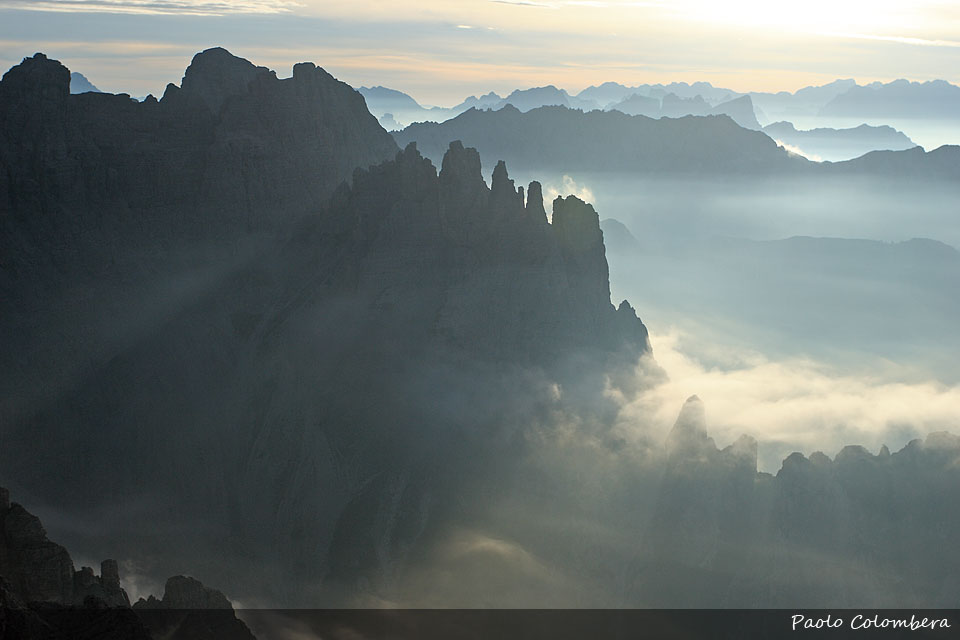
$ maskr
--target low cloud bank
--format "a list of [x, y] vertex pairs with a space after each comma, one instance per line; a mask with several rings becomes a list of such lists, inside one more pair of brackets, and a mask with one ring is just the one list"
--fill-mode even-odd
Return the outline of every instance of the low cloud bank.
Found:
[[706, 405], [708, 430], [722, 448], [744, 433], [757, 438], [760, 448], [760, 470], [776, 473], [784, 457], [794, 450], [808, 454], [819, 450], [832, 457], [846, 445], [859, 444], [874, 452], [885, 444], [895, 451], [911, 440], [935, 431], [960, 429], [960, 387], [934, 382], [902, 382], [914, 372], [900, 372], [893, 366], [872, 376], [841, 371], [814, 360], [796, 358], [773, 360], [759, 353], [702, 353], [675, 328], [651, 337], [655, 358], [670, 378], [622, 407], [618, 429], [635, 438], [667, 433], [685, 399], [696, 393]]

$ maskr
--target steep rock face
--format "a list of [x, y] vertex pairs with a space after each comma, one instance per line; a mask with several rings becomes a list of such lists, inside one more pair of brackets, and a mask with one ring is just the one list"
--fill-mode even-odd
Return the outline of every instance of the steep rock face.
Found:
[[630, 343], [634, 360], [649, 349], [645, 328], [639, 321], [619, 328], [610, 298], [609, 277], [598, 216], [592, 206], [572, 196], [553, 202], [553, 225], [547, 223], [539, 183], [531, 183], [528, 196], [509, 179], [504, 163], [497, 163], [488, 188], [480, 173], [480, 154], [455, 140], [445, 153], [440, 174], [411, 144], [392, 162], [355, 175], [353, 188], [338, 194], [328, 215], [332, 220], [355, 221], [359, 251], [351, 255], [365, 264], [356, 267], [358, 290], [379, 289], [379, 305], [390, 299], [397, 310], [399, 301], [424, 294], [424, 283], [433, 282], [437, 297], [414, 324], [438, 335], [446, 343], [476, 354], [543, 365], [574, 348], [597, 349], [612, 353]]
[[13, 591], [26, 601], [45, 601], [67, 604], [74, 602], [74, 570], [71, 558], [65, 548], [48, 540], [46, 533], [39, 519], [28, 512], [19, 504], [9, 502], [9, 494], [4, 490], [5, 504], [0, 503], [0, 573], [12, 586]]
[[111, 559], [102, 561], [100, 576], [95, 575], [91, 567], [83, 567], [76, 572], [71, 558], [65, 547], [50, 541], [39, 519], [17, 503], [10, 504], [8, 490], [0, 487], [0, 576], [7, 580], [12, 592], [25, 602], [47, 602], [65, 605], [81, 605], [90, 595], [109, 606], [130, 606], [128, 596], [120, 585], [118, 563]]
[[250, 630], [236, 615], [230, 602], [220, 591], [206, 587], [196, 579], [182, 575], [169, 578], [166, 582], [163, 597], [159, 600], [152, 595], [147, 599], [140, 599], [132, 608], [154, 638], [228, 640], [256, 640]]
[[199, 581], [191, 577], [181, 576], [170, 577], [166, 583], [162, 599], [158, 600], [152, 596], [148, 599], [140, 599], [134, 607], [138, 609], [161, 608], [176, 609], [223, 610], [232, 609], [232, 605], [222, 592], [206, 587]]
[[[525, 447], [523, 431], [541, 425], [558, 405], [586, 412], [609, 411], [605, 373], [626, 372], [609, 384], [628, 384], [638, 359], [650, 353], [646, 330], [629, 303], [613, 307], [597, 212], [574, 198], [554, 203], [554, 226], [548, 222], [539, 184], [519, 189], [500, 165], [486, 184], [477, 151], [452, 144], [439, 171], [412, 146], [388, 162], [355, 171], [317, 215], [306, 217], [283, 238], [271, 237], [246, 255], [239, 247], [204, 249], [202, 259], [147, 261], [162, 286], [153, 291], [120, 267], [106, 267], [78, 299], [54, 297], [53, 313], [6, 301], [23, 319], [9, 330], [15, 335], [34, 335], [46, 352], [57, 344], [49, 377], [32, 358], [16, 358], [3, 381], [18, 401], [5, 428], [0, 473], [63, 510], [66, 521], [86, 523], [69, 532], [71, 546], [116, 550], [121, 561], [154, 549], [155, 574], [168, 575], [187, 565], [203, 581], [235, 584], [238, 592], [289, 605], [329, 602], [392, 579], [458, 500], [460, 486], [489, 476]], [[93, 314], [106, 346], [93, 357], [83, 357], [100, 333], [83, 329], [84, 313]], [[220, 92], [197, 98], [190, 112], [208, 118]], [[108, 527], [88, 520], [98, 510], [133, 515]], [[171, 549], [171, 531], [189, 531], [190, 544]], [[254, 66], [249, 91], [274, 79]], [[192, 91], [188, 83], [165, 98], [175, 104]], [[247, 97], [225, 99], [221, 115]], [[316, 70], [298, 67], [298, 76], [320, 77]]]
[[[296, 64], [292, 78], [281, 80], [272, 72], [217, 48], [197, 54], [185, 74], [180, 88], [170, 84], [159, 102], [151, 97], [141, 103], [122, 95], [91, 93], [70, 95], [70, 71], [40, 53], [8, 71], [0, 84], [0, 158], [8, 169], [0, 178], [0, 203], [6, 212], [0, 230], [4, 251], [4, 278], [10, 278], [47, 260], [116, 259], [114, 244], [139, 246], [162, 239], [203, 236], [222, 237], [241, 231], [272, 229], [319, 207], [353, 169], [380, 161], [395, 153], [396, 145], [365, 108], [362, 96], [310, 63]], [[68, 231], [73, 237], [62, 245], [50, 241]]]
[[761, 128], [756, 116], [754, 105], [750, 96], [746, 95], [717, 105], [711, 109], [709, 113], [716, 115], [724, 114], [729, 116], [738, 124], [744, 128], [752, 130], [760, 130]]

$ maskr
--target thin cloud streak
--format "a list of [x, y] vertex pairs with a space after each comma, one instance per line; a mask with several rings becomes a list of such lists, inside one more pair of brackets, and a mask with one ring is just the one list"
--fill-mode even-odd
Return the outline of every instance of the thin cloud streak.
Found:
[[942, 40], [938, 39], [934, 40], [914, 37], [883, 35], [829, 32], [826, 32], [820, 35], [832, 37], [891, 42], [902, 44], [932, 47], [960, 47], [960, 41], [946, 40]]
[[185, 15], [201, 17], [206, 16], [219, 16], [231, 14], [265, 14], [288, 13], [299, 7], [300, 3], [284, 0], [263, 0], [215, 1], [203, 0], [197, 1], [185, 0], [0, 0], [0, 9], [9, 9], [61, 13], [110, 13], [144, 15]]

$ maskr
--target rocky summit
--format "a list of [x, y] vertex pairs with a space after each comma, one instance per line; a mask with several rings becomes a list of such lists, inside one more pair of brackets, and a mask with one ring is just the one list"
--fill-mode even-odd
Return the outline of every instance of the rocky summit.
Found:
[[[163, 238], [208, 235], [219, 237], [240, 230], [270, 229], [317, 208], [355, 168], [384, 160], [396, 151], [395, 143], [368, 112], [360, 95], [311, 63], [297, 64], [292, 78], [278, 79], [275, 73], [216, 47], [195, 55], [179, 86], [169, 84], [160, 101], [150, 95], [141, 103], [124, 94], [70, 93], [70, 70], [40, 53], [7, 71], [0, 83], [0, 160], [7, 169], [0, 178], [0, 206], [11, 215], [3, 217], [4, 267], [17, 273], [71, 250], [90, 261], [90, 253], [107, 260], [117, 257], [105, 241], [143, 244]], [[70, 231], [70, 247], [49, 246], [52, 236]]]

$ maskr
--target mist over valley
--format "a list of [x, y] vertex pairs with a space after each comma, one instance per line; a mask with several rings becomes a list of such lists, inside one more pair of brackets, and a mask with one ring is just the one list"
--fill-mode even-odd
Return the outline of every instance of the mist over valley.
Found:
[[[160, 98], [99, 92], [96, 77], [38, 52], [9, 70], [0, 82], [0, 512], [0, 597], [23, 625], [54, 624], [40, 602], [79, 608], [93, 598], [116, 607], [118, 623], [154, 638], [162, 627], [149, 611], [234, 607], [226, 623], [242, 638], [245, 608], [956, 608], [960, 594], [955, 540], [960, 533], [960, 347], [954, 337], [960, 312], [960, 147], [952, 146], [955, 84], [836, 82], [788, 92], [736, 92], [707, 83], [597, 84], [577, 93], [551, 86], [472, 96], [455, 108], [423, 107], [408, 95], [376, 84], [357, 90], [313, 63], [298, 63], [288, 78], [217, 47], [200, 51]], [[104, 560], [99, 573], [75, 565]]]

